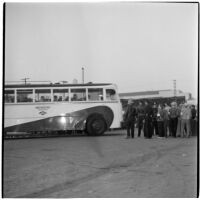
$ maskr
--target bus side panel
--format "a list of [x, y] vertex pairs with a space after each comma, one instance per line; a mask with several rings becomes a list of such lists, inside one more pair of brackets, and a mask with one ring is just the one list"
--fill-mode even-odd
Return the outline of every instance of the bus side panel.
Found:
[[114, 114], [114, 119], [110, 127], [111, 128], [121, 128], [121, 122], [123, 121], [122, 118], [122, 108], [121, 103], [109, 103], [108, 105], [112, 110]]
[[89, 116], [95, 113], [97, 114], [101, 114], [104, 118], [107, 124], [108, 129], [109, 128], [113, 121], [114, 116], [113, 112], [109, 107], [105, 106], [94, 106], [96, 107], [92, 107], [69, 113], [62, 113], [62, 115], [61, 116], [57, 116], [49, 117], [38, 120], [22, 123], [12, 126], [11, 126], [4, 128], [5, 132], [19, 132], [40, 131], [47, 131], [66, 130], [84, 130], [85, 128], [86, 121]]
[[[67, 113], [70, 113], [96, 107], [97, 106], [107, 106], [109, 107], [115, 112], [112, 108], [111, 103], [104, 104], [99, 102], [100, 103], [78, 102], [71, 103], [73, 102], [69, 103], [55, 103], [35, 104], [25, 104], [21, 105], [19, 104], [9, 105], [5, 105], [5, 112], [4, 119], [5, 119], [4, 123], [4, 127], [8, 127], [33, 121], [40, 120], [52, 117], [58, 116], [62, 116]], [[97, 111], [100, 112], [102, 111]]]

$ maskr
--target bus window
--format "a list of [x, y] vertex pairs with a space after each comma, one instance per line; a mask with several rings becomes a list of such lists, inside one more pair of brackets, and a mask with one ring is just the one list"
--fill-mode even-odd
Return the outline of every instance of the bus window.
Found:
[[14, 98], [15, 94], [14, 96], [14, 90], [5, 90], [4, 97], [5, 103], [14, 103]]
[[36, 89], [35, 92], [35, 102], [50, 102], [51, 100], [51, 90], [49, 89]]
[[86, 89], [71, 89], [71, 101], [86, 101]]
[[53, 92], [54, 101], [53, 99], [54, 102], [59, 101], [68, 101], [69, 100], [69, 96], [68, 89], [54, 89]]
[[117, 100], [117, 98], [116, 93], [114, 89], [106, 89], [106, 100]]
[[33, 90], [31, 89], [27, 89], [29, 90], [17, 90], [17, 102], [33, 102]]
[[88, 91], [88, 100], [91, 101], [103, 101], [103, 89], [101, 88], [89, 88]]

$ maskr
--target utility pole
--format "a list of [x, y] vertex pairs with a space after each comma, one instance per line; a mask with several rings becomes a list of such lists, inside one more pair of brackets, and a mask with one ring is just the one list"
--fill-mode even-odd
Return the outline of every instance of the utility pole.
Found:
[[173, 84], [174, 92], [174, 97], [176, 97], [176, 80], [173, 80]]
[[84, 85], [84, 67], [82, 67], [82, 82]]
[[26, 84], [28, 79], [31, 79], [29, 78], [24, 78], [20, 80], [24, 80], [26, 86]]

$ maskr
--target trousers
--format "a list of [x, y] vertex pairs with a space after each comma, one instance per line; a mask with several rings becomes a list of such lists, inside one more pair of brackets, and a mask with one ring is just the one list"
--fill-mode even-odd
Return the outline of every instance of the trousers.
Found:
[[172, 136], [175, 137], [176, 137], [176, 133], [177, 129], [178, 118], [171, 118], [170, 120], [171, 124], [170, 122], [171, 126], [171, 128]]
[[153, 119], [153, 133], [154, 135], [158, 135], [159, 134], [158, 131], [158, 123], [156, 119]]
[[167, 137], [168, 137], [168, 128], [169, 128], [168, 124], [168, 120], [165, 120], [163, 121], [164, 125], [164, 136]]
[[135, 122], [133, 121], [128, 121], [127, 124], [127, 137], [131, 137], [134, 138], [134, 134]]
[[164, 127], [164, 122], [163, 121], [159, 121], [157, 122], [158, 126], [158, 133], [159, 137], [164, 137], [165, 136]]
[[153, 132], [153, 127], [152, 118], [147, 116], [146, 118], [145, 116], [144, 130], [144, 137], [147, 138], [152, 138]]
[[[185, 135], [186, 132], [186, 138], [187, 137], [191, 136], [190, 135], [190, 120], [188, 119], [182, 119], [181, 122], [181, 137], [184, 137]], [[185, 130], [186, 127], [186, 131]]]
[[142, 116], [138, 116], [138, 137], [140, 137], [142, 128], [143, 128], [143, 121], [144, 117]]

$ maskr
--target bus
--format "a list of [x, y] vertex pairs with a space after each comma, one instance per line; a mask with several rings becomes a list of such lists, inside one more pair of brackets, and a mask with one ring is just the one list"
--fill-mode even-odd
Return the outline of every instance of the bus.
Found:
[[32, 135], [55, 132], [81, 131], [90, 135], [101, 135], [110, 128], [112, 129], [121, 127], [122, 117], [122, 107], [118, 93], [117, 85], [109, 83], [104, 83], [70, 84], [33, 84], [27, 83], [29, 84], [8, 84], [4, 86], [4, 137], [20, 133]]

